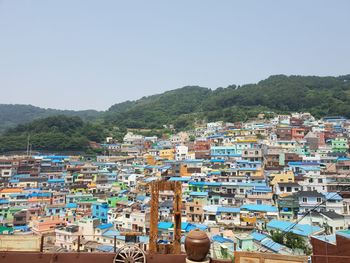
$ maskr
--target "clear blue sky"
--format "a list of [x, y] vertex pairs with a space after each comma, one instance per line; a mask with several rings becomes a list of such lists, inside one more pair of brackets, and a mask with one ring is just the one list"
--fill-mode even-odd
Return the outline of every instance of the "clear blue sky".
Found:
[[231, 84], [253, 83], [274, 74], [323, 75], [340, 75], [350, 73], [350, 1], [295, 0], [287, 1], [182, 0], [170, 1], [163, 0], [117, 1], [60, 0], [56, 1], [40, 0], [0, 0], [0, 103], [17, 103], [64, 109], [106, 109], [115, 103], [178, 88], [187, 85], [198, 85], [211, 88], [225, 87]]

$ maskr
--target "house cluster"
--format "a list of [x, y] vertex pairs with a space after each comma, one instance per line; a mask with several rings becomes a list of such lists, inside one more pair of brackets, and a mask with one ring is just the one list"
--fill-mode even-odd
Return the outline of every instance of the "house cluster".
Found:
[[[142, 136], [135, 131], [126, 133], [123, 142], [118, 143], [109, 136], [103, 146], [109, 154], [94, 158], [81, 156], [4, 156], [0, 158], [0, 235], [37, 235], [46, 237], [45, 248], [54, 251], [111, 251], [129, 242], [136, 242], [146, 250], [149, 242], [151, 196], [148, 183], [157, 180], [182, 182], [182, 220], [181, 229], [184, 235], [195, 228], [206, 230], [212, 242], [211, 255], [223, 259], [234, 250], [264, 251], [282, 254], [304, 254], [306, 250], [296, 249], [276, 240], [275, 233], [292, 233], [308, 245], [311, 238], [334, 235], [349, 228], [350, 216], [350, 158], [349, 151], [350, 121], [342, 117], [329, 117], [318, 120], [306, 112], [287, 115], [281, 115], [268, 119], [260, 114], [256, 119], [241, 123], [216, 122], [197, 127], [190, 131], [175, 133], [161, 138]], [[159, 194], [159, 243], [170, 243], [174, 235], [173, 208], [173, 192], [162, 190]], [[138, 234], [132, 238], [124, 232], [133, 232]]]

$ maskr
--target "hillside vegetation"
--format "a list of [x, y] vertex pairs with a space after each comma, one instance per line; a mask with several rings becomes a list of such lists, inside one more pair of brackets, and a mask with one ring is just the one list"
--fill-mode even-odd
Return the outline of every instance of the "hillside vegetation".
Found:
[[[135, 101], [128, 101], [111, 106], [106, 112], [88, 111], [68, 111], [48, 110], [26, 105], [0, 105], [0, 128], [18, 126], [8, 130], [0, 137], [0, 152], [25, 149], [28, 135], [30, 135], [34, 150], [87, 150], [89, 140], [102, 141], [105, 136], [110, 135], [121, 138], [126, 128], [139, 128], [160, 129], [166, 124], [173, 124], [176, 129], [184, 129], [192, 127], [196, 121], [216, 121], [221, 120], [230, 122], [239, 121], [244, 121], [251, 117], [255, 117], [259, 112], [269, 112], [284, 113], [300, 111], [309, 112], [318, 118], [329, 115], [341, 115], [350, 118], [350, 75], [335, 77], [295, 76], [275, 75], [258, 83], [240, 86], [232, 85], [226, 88], [211, 89], [195, 86], [189, 86], [140, 99]], [[50, 116], [59, 114], [61, 116]]]
[[22, 124], [5, 132], [0, 138], [0, 152], [19, 151], [23, 151], [26, 149], [28, 140], [32, 149], [42, 151], [82, 151], [87, 149], [89, 140], [100, 142], [106, 135], [102, 125], [82, 122], [82, 118], [60, 115], [58, 116], [53, 116], [42, 119], [35, 120], [27, 124]]
[[181, 128], [191, 125], [194, 120], [204, 119], [208, 121], [222, 120], [227, 121], [242, 121], [254, 116], [261, 111], [271, 111], [283, 113], [298, 111], [305, 111], [310, 112], [317, 117], [328, 115], [343, 115], [350, 118], [350, 75], [335, 77], [293, 76], [277, 75], [271, 77], [256, 84], [251, 84], [240, 86], [233, 85], [226, 88], [219, 88], [215, 90], [194, 86], [187, 87], [140, 99], [140, 100], [113, 105], [106, 113], [104, 118], [108, 122], [114, 122], [121, 126], [137, 128], [155, 128], [165, 124], [175, 124], [175, 127]]
[[0, 133], [9, 128], [12, 128], [18, 125], [30, 122], [36, 119], [43, 118], [51, 116], [60, 115], [73, 116], [77, 116], [85, 120], [93, 120], [101, 114], [97, 111], [93, 110], [76, 111], [70, 110], [66, 110], [46, 109], [30, 105], [8, 104], [0, 104]]

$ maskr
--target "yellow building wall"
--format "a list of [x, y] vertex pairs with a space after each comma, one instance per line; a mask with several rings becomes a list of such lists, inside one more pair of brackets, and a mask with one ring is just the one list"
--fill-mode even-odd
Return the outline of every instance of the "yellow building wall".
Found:
[[183, 164], [181, 164], [180, 167], [180, 176], [185, 176], [183, 177], [190, 176], [192, 175], [189, 173], [188, 172], [187, 165]]
[[146, 161], [148, 165], [155, 165], [156, 163], [155, 159], [152, 155], [148, 155], [146, 158]]
[[163, 159], [172, 160], [174, 160], [175, 150], [173, 149], [166, 149], [164, 150], [160, 150], [159, 153], [159, 157]]
[[269, 176], [273, 177], [273, 178], [270, 183], [273, 186], [278, 183], [294, 182], [294, 173], [292, 171], [288, 171], [283, 173], [272, 174]]

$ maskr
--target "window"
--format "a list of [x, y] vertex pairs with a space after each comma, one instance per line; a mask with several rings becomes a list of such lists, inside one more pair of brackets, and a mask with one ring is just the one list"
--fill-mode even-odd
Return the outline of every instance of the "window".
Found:
[[292, 190], [292, 188], [291, 187], [287, 187], [287, 192], [291, 192]]
[[304, 204], [305, 203], [307, 202], [307, 198], [305, 197], [304, 196], [302, 200]]
[[317, 199], [318, 204], [319, 203], [321, 202], [321, 198], [319, 196]]
[[209, 220], [211, 221], [215, 221], [216, 217], [215, 215], [209, 215]]

